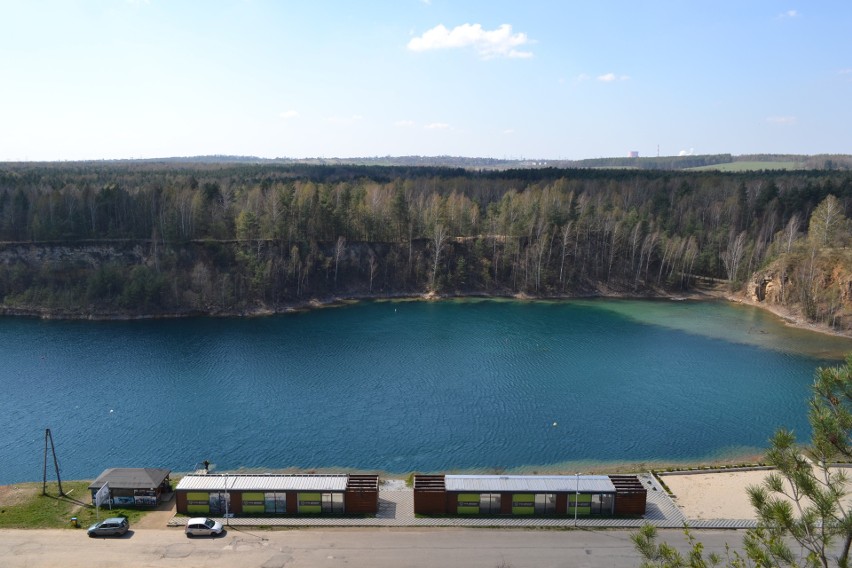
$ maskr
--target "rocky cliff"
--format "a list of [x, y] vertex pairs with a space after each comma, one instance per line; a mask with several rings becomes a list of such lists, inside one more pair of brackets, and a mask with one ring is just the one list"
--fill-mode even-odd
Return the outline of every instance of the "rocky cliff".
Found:
[[833, 330], [847, 334], [852, 333], [852, 249], [826, 249], [822, 250], [801, 251], [782, 255], [769, 265], [753, 275], [746, 287], [746, 298], [756, 304], [787, 312], [790, 317], [804, 321], [821, 324]]

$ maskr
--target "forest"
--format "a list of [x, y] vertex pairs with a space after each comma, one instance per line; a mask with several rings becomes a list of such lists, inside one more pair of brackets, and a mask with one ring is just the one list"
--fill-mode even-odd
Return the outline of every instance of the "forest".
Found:
[[852, 201], [852, 172], [836, 169], [742, 172], [629, 169], [556, 168], [483, 170], [426, 166], [330, 165], [227, 162], [129, 161], [124, 162], [0, 163], [0, 309], [3, 313], [60, 317], [141, 317], [272, 313], [316, 301], [352, 298], [410, 296], [423, 294], [552, 297], [603, 295], [662, 296], [685, 292], [704, 281], [722, 281], [726, 287], [795, 309], [809, 320], [840, 330], [852, 329], [852, 227], [848, 218]]

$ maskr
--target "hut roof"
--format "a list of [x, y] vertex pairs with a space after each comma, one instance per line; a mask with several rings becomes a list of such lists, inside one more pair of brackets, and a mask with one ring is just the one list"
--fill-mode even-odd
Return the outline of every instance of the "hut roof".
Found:
[[109, 483], [110, 488], [133, 489], [154, 489], [160, 486], [163, 482], [170, 474], [170, 470], [158, 468], [111, 468], [104, 471], [93, 483], [89, 485], [89, 490], [99, 490], [105, 483]]
[[507, 475], [445, 475], [446, 490], [460, 492], [464, 491], [477, 492], [545, 492], [615, 493], [615, 487], [608, 476], [589, 475], [571, 476]]
[[176, 491], [346, 491], [349, 476], [345, 474], [318, 475], [262, 474], [206, 474], [202, 475], [188, 475], [182, 478], [176, 487]]

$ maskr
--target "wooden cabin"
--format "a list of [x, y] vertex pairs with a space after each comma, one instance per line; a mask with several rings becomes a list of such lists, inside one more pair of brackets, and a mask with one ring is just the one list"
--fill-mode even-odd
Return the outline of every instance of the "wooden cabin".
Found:
[[214, 517], [228, 515], [250, 516], [299, 515], [362, 515], [375, 514], [378, 509], [378, 475], [331, 474], [327, 475], [251, 474], [222, 474], [186, 475], [175, 488], [177, 513]]
[[88, 488], [92, 495], [92, 502], [95, 503], [95, 494], [101, 489], [104, 484], [108, 484], [111, 505], [118, 507], [156, 507], [166, 495], [171, 496], [170, 470], [155, 468], [112, 468], [104, 471]]
[[583, 517], [640, 516], [645, 513], [647, 492], [636, 476], [563, 475], [559, 476], [495, 475], [415, 475], [414, 480], [414, 513], [423, 515], [506, 516], [572, 516]]

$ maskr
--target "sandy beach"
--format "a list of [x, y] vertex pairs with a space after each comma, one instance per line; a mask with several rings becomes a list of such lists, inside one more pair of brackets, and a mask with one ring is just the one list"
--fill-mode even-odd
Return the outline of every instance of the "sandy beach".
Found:
[[672, 492], [674, 501], [688, 519], [702, 520], [721, 519], [746, 520], [755, 520], [756, 516], [748, 498], [747, 486], [760, 485], [770, 472], [769, 470], [754, 470], [752, 471], [740, 471], [705, 473], [659, 475]]
[[672, 492], [674, 502], [689, 520], [715, 520], [719, 519], [736, 520], [756, 520], [756, 516], [748, 498], [747, 487], [760, 485], [771, 470], [748, 470], [746, 471], [727, 471], [708, 473], [670, 474], [661, 474], [660, 477]]

